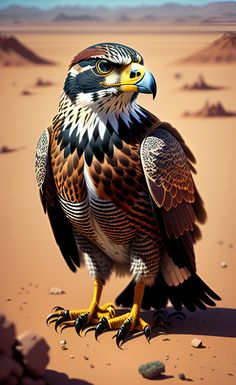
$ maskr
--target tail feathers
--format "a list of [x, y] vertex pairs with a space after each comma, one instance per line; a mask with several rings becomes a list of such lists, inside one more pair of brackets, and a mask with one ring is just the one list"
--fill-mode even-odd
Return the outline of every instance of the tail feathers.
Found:
[[[211, 289], [195, 274], [189, 278], [183, 283], [177, 286], [168, 286], [164, 280], [163, 276], [159, 273], [153, 286], [145, 288], [142, 304], [143, 310], [148, 310], [152, 308], [157, 309], [165, 308], [169, 299], [174, 308], [179, 311], [184, 306], [190, 311], [194, 311], [198, 308], [204, 310], [206, 309], [206, 306], [216, 306], [214, 300], [220, 300], [221, 298]], [[131, 281], [129, 285], [124, 290], [116, 299], [116, 303], [118, 306], [131, 307], [133, 303], [135, 281]]]

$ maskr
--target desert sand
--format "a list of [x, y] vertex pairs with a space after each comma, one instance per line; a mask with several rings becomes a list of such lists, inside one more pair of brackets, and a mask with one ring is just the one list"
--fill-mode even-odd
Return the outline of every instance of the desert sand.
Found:
[[[17, 334], [31, 330], [45, 338], [50, 347], [50, 359], [46, 375], [52, 385], [68, 384], [77, 385], [87, 384], [102, 385], [111, 383], [117, 385], [122, 383], [139, 385], [149, 383], [137, 372], [140, 364], [159, 359], [166, 365], [164, 384], [180, 384], [179, 373], [184, 373], [189, 381], [195, 384], [234, 385], [236, 381], [236, 306], [235, 291], [236, 251], [235, 164], [236, 118], [187, 118], [182, 115], [185, 110], [199, 110], [207, 98], [213, 103], [220, 101], [230, 110], [235, 111], [236, 83], [235, 64], [181, 64], [180, 60], [198, 52], [223, 34], [219, 31], [232, 30], [233, 26], [201, 27], [194, 26], [153, 28], [149, 26], [140, 33], [137, 25], [133, 33], [131, 25], [126, 30], [119, 25], [112, 25], [112, 31], [104, 26], [93, 27], [93, 33], [89, 33], [89, 26], [84, 30], [66, 29], [52, 27], [44, 28], [26, 26], [6, 25], [5, 30], [14, 34], [20, 41], [39, 55], [59, 65], [30, 65], [18, 67], [5, 67], [0, 69], [1, 124], [0, 145], [23, 150], [0, 154], [1, 180], [1, 259], [0, 280], [1, 284], [0, 311], [16, 324]], [[74, 274], [69, 271], [54, 240], [47, 217], [43, 213], [39, 198], [34, 175], [34, 157], [37, 140], [43, 129], [48, 126], [57, 110], [58, 102], [69, 62], [82, 49], [95, 43], [105, 41], [116, 41], [135, 48], [143, 54], [146, 65], [156, 78], [159, 96], [153, 101], [149, 95], [139, 96], [139, 103], [154, 113], [161, 119], [169, 122], [176, 126], [192, 149], [198, 161], [195, 179], [206, 205], [208, 220], [202, 228], [203, 237], [196, 247], [198, 273], [222, 298], [215, 308], [193, 313], [186, 312], [186, 321], [173, 320], [167, 336], [159, 335], [155, 329], [149, 345], [143, 336], [129, 339], [123, 346], [123, 350], [119, 350], [112, 338], [114, 332], [104, 333], [97, 343], [92, 332], [84, 338], [78, 337], [73, 329], [66, 330], [62, 336], [46, 326], [45, 319], [53, 306], [60, 305], [66, 308], [82, 308], [88, 306], [92, 292], [92, 283], [86, 270], [81, 270]], [[190, 93], [180, 91], [180, 80], [175, 78], [174, 73], [181, 73], [181, 82], [192, 82], [200, 72], [212, 84], [218, 84], [225, 89]], [[102, 302], [113, 301], [130, 279], [113, 277], [104, 288]], [[50, 81], [55, 85], [45, 87], [34, 87], [38, 78]], [[198, 350], [190, 345], [193, 338], [201, 339], [204, 347]], [[49, 291], [53, 286], [64, 290], [65, 294], [50, 296]], [[68, 350], [62, 350], [59, 341], [66, 338]], [[150, 320], [152, 312], [144, 313], [143, 317]], [[26, 88], [32, 95], [21, 95]]]

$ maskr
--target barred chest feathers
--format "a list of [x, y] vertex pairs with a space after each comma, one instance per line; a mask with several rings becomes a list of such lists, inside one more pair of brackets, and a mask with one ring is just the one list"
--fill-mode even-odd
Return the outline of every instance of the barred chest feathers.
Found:
[[53, 172], [54, 178], [62, 208], [76, 231], [88, 238], [114, 260], [120, 263], [128, 263], [130, 245], [131, 241], [137, 234], [137, 227], [132, 226], [132, 219], [129, 214], [130, 208], [143, 201], [143, 192], [144, 186], [139, 154], [139, 147], [140, 137], [146, 135], [142, 128], [147, 126], [145, 112], [136, 104], [128, 104], [116, 96], [107, 100], [106, 106], [100, 105], [98, 100], [94, 109], [88, 108], [88, 100], [85, 107], [78, 102], [78, 107], [71, 106], [68, 100], [62, 101], [59, 114], [55, 118], [53, 124], [54, 133], [51, 148]]

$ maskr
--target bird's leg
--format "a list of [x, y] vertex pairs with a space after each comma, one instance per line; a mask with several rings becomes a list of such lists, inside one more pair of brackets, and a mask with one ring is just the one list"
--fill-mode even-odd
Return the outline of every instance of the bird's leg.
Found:
[[151, 329], [149, 324], [143, 320], [140, 316], [140, 312], [145, 285], [141, 282], [137, 282], [134, 291], [134, 296], [133, 305], [130, 312], [123, 315], [108, 319], [104, 317], [101, 319], [96, 328], [95, 335], [96, 337], [101, 334], [105, 331], [110, 329], [111, 330], [118, 330], [116, 337], [116, 342], [119, 348], [121, 346], [130, 331], [143, 331], [148, 341], [150, 340]]
[[108, 303], [100, 307], [99, 304], [103, 288], [103, 282], [99, 278], [95, 278], [94, 283], [94, 288], [92, 300], [90, 304], [89, 308], [80, 310], [66, 310], [60, 307], [55, 307], [52, 312], [47, 318], [47, 323], [48, 325], [55, 322], [55, 326], [56, 332], [59, 326], [61, 331], [65, 328], [72, 326], [74, 326], [78, 334], [85, 328], [90, 325], [98, 324], [101, 318], [106, 317], [107, 320], [115, 316], [115, 309], [112, 303]]

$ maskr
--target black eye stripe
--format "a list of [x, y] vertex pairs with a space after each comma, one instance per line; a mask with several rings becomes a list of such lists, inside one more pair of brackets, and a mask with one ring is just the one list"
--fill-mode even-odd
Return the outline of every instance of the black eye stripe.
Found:
[[95, 66], [96, 62], [96, 59], [90, 59], [88, 60], [83, 60], [79, 62], [80, 67]]

